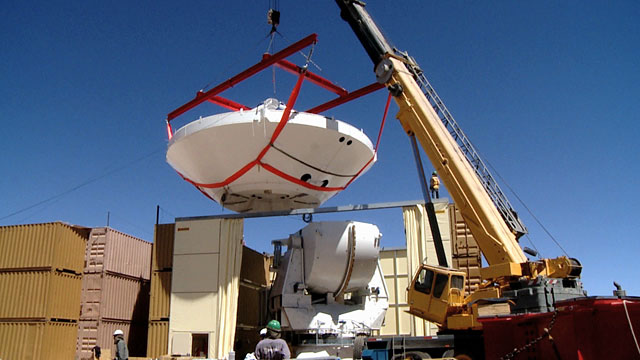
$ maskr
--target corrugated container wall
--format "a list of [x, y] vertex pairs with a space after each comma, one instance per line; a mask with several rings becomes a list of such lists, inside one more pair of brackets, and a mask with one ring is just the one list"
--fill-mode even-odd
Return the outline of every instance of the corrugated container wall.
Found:
[[43, 270], [45, 271], [20, 271], [0, 272], [0, 319], [35, 319], [46, 320], [55, 319], [78, 320], [80, 308], [82, 277], [78, 275], [57, 271]]
[[91, 274], [84, 274], [83, 281], [83, 285], [81, 316], [82, 319], [96, 319], [101, 318], [125, 321], [146, 322], [149, 308], [149, 282], [113, 275], [107, 273]]
[[461, 214], [455, 204], [451, 204], [449, 213], [451, 226], [452, 242], [453, 267], [457, 268], [467, 273], [467, 278], [465, 286], [465, 291], [467, 295], [478, 289], [481, 282], [480, 272], [481, 262], [481, 253], [478, 245], [463, 219]]
[[168, 341], [169, 325], [169, 321], [150, 321], [148, 328], [148, 334], [147, 351], [146, 356], [152, 358], [157, 358], [167, 354], [168, 352]]
[[266, 254], [262, 254], [245, 246], [243, 248], [241, 275], [240, 276], [241, 280], [245, 282], [255, 284], [261, 286], [267, 286], [270, 282], [270, 259]]
[[[91, 349], [97, 345], [104, 349], [111, 349], [111, 353], [115, 354], [115, 349], [113, 339], [113, 332], [117, 329], [122, 330], [129, 350], [130, 356], [145, 356], [147, 344], [146, 345], [147, 336], [146, 332], [147, 328], [146, 324], [138, 324], [125, 321], [102, 320], [82, 320], [78, 323], [77, 338], [77, 348], [76, 357], [80, 359], [92, 359], [91, 354]], [[144, 334], [143, 338], [140, 337]]]
[[46, 268], [64, 270], [81, 274], [84, 266], [84, 255], [88, 233], [88, 229], [56, 222], [52, 223], [8, 226], [0, 226], [0, 270], [17, 269], [39, 269]]
[[155, 272], [155, 270], [152, 274], [150, 299], [149, 314], [149, 320], [169, 320], [170, 309], [171, 279], [172, 275], [171, 271]]
[[175, 230], [175, 224], [160, 224], [155, 226], [152, 262], [152, 271], [164, 271], [171, 270], [172, 267]]
[[107, 227], [92, 229], [87, 245], [85, 273], [99, 273], [105, 271], [129, 276], [146, 280], [150, 280], [151, 260], [152, 243], [142, 240]]
[[255, 251], [245, 246], [243, 249], [239, 286], [237, 319], [236, 324], [236, 334], [234, 342], [234, 348], [237, 358], [243, 359], [247, 353], [253, 352], [257, 343], [260, 328], [267, 322], [267, 312], [266, 305], [267, 289], [270, 284], [270, 274], [269, 270], [270, 260], [269, 256]]
[[79, 330], [77, 336], [78, 349], [76, 354], [80, 358], [90, 356], [90, 350], [95, 344], [108, 348], [113, 348], [113, 331], [119, 328], [125, 332], [128, 347], [132, 356], [144, 356], [146, 351], [147, 331], [149, 308], [149, 290], [151, 270], [152, 243], [134, 237], [109, 228], [94, 228], [90, 235], [86, 252], [86, 265], [84, 272], [82, 285], [83, 291]]
[[75, 341], [78, 330], [78, 324], [66, 322], [0, 322], [0, 359], [13, 360], [11, 359], [30, 360], [44, 360], [73, 359], [76, 350]]

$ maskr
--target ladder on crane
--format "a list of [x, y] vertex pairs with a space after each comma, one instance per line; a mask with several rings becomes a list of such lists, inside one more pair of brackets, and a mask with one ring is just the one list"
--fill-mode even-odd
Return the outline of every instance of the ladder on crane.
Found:
[[505, 222], [518, 238], [527, 233], [528, 231], [526, 227], [521, 221], [510, 203], [470, 141], [459, 126], [427, 79], [423, 72], [415, 60], [406, 53], [396, 50], [397, 54], [404, 59], [407, 66], [438, 116], [465, 155], [488, 194], [500, 213]]

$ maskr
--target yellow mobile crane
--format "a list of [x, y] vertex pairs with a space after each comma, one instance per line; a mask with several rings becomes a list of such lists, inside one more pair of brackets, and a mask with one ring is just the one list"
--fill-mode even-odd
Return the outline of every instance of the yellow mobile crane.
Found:
[[350, 25], [372, 60], [378, 81], [387, 87], [399, 107], [397, 117], [408, 135], [418, 140], [446, 187], [478, 244], [488, 264], [481, 272], [483, 283], [477, 291], [464, 297], [465, 273], [443, 266], [420, 265], [409, 289], [408, 298], [411, 314], [436, 323], [444, 329], [457, 330], [482, 329], [478, 318], [480, 308], [497, 304], [508, 304], [509, 313], [552, 312], [554, 301], [585, 296], [579, 277], [582, 267], [577, 260], [563, 256], [553, 259], [529, 261], [518, 243], [518, 238], [527, 231], [472, 146], [429, 83], [417, 63], [409, 56], [394, 49], [387, 41], [360, 2], [351, 0], [336, 0], [341, 10], [341, 15]]

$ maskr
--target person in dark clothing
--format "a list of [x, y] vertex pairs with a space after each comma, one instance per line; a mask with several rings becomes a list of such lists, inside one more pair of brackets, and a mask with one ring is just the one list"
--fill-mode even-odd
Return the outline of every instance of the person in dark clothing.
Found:
[[271, 320], [267, 326], [267, 337], [258, 343], [255, 350], [255, 357], [259, 360], [277, 360], [290, 359], [291, 356], [289, 348], [286, 342], [280, 338], [281, 327], [279, 322], [276, 320]]
[[430, 183], [431, 197], [437, 199], [439, 198], [439, 189], [440, 181], [437, 175], [437, 172], [434, 171], [430, 180]]
[[116, 355], [115, 360], [129, 360], [129, 354], [127, 346], [124, 340], [124, 334], [122, 330], [119, 329], [114, 331], [113, 335], [114, 339], [114, 343], [116, 346]]
[[92, 348], [92, 351], [94, 359], [100, 359], [101, 357], [101, 350], [100, 346], [97, 346], [97, 345]]

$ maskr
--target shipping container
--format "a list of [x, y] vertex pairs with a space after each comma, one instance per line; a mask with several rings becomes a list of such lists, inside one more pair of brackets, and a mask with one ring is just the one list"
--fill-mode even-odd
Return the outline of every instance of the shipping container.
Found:
[[83, 276], [81, 319], [107, 319], [127, 321], [142, 322], [146, 323], [148, 319], [149, 303], [149, 282], [138, 279], [104, 273], [94, 274], [88, 273]]
[[48, 320], [53, 319], [78, 320], [80, 311], [82, 276], [58, 271], [9, 271], [0, 273], [0, 319], [31, 319]]
[[465, 290], [467, 296], [472, 292], [478, 289], [478, 287], [481, 282], [480, 270], [481, 262], [481, 256], [478, 252], [478, 254], [474, 256], [464, 257], [454, 257], [452, 266], [455, 268], [465, 272], [466, 274], [466, 279]]
[[136, 356], [140, 357], [145, 356], [147, 345], [147, 333], [148, 329], [146, 323], [133, 323], [125, 321], [102, 320], [80, 320], [78, 324], [77, 330], [72, 341], [75, 346], [77, 359], [91, 359], [93, 347], [97, 345], [104, 349], [110, 349], [111, 353], [115, 355], [115, 347], [113, 339], [113, 332], [118, 329], [123, 331], [125, 340], [128, 347], [130, 356]]
[[89, 229], [65, 224], [60, 222], [52, 223], [6, 226], [0, 227], [0, 270], [19, 269], [59, 269], [81, 274], [84, 264], [84, 256]]
[[270, 269], [269, 271], [270, 260], [268, 256], [244, 246], [242, 256], [242, 265], [240, 277], [242, 281], [259, 286], [267, 286], [270, 282]]
[[240, 283], [238, 297], [237, 326], [256, 329], [259, 330], [259, 325], [264, 324], [263, 317], [264, 315], [262, 309], [265, 308], [266, 301], [263, 288], [241, 281]]
[[48, 321], [44, 322], [0, 322], [0, 359], [11, 360], [15, 359], [26, 360], [44, 360], [73, 359], [76, 351], [75, 342], [78, 330], [78, 324], [69, 322], [57, 322]]
[[107, 227], [93, 228], [89, 237], [86, 252], [86, 266], [83, 273], [96, 273], [109, 272], [146, 280], [150, 280], [152, 243], [146, 241], [117, 231]]
[[149, 315], [149, 320], [168, 320], [170, 312], [171, 279], [172, 275], [171, 271], [167, 271], [159, 272], [155, 271], [152, 273], [150, 298]]
[[478, 245], [465, 222], [459, 210], [454, 204], [450, 204], [450, 209], [449, 211], [451, 228], [452, 248], [454, 257], [467, 257], [480, 256], [480, 250]]
[[152, 263], [152, 271], [164, 271], [171, 270], [172, 266], [175, 231], [175, 224], [159, 224], [155, 226], [154, 237]]
[[146, 356], [150, 358], [157, 358], [168, 354], [168, 345], [169, 323], [168, 321], [150, 321], [148, 327], [148, 334], [147, 349]]

